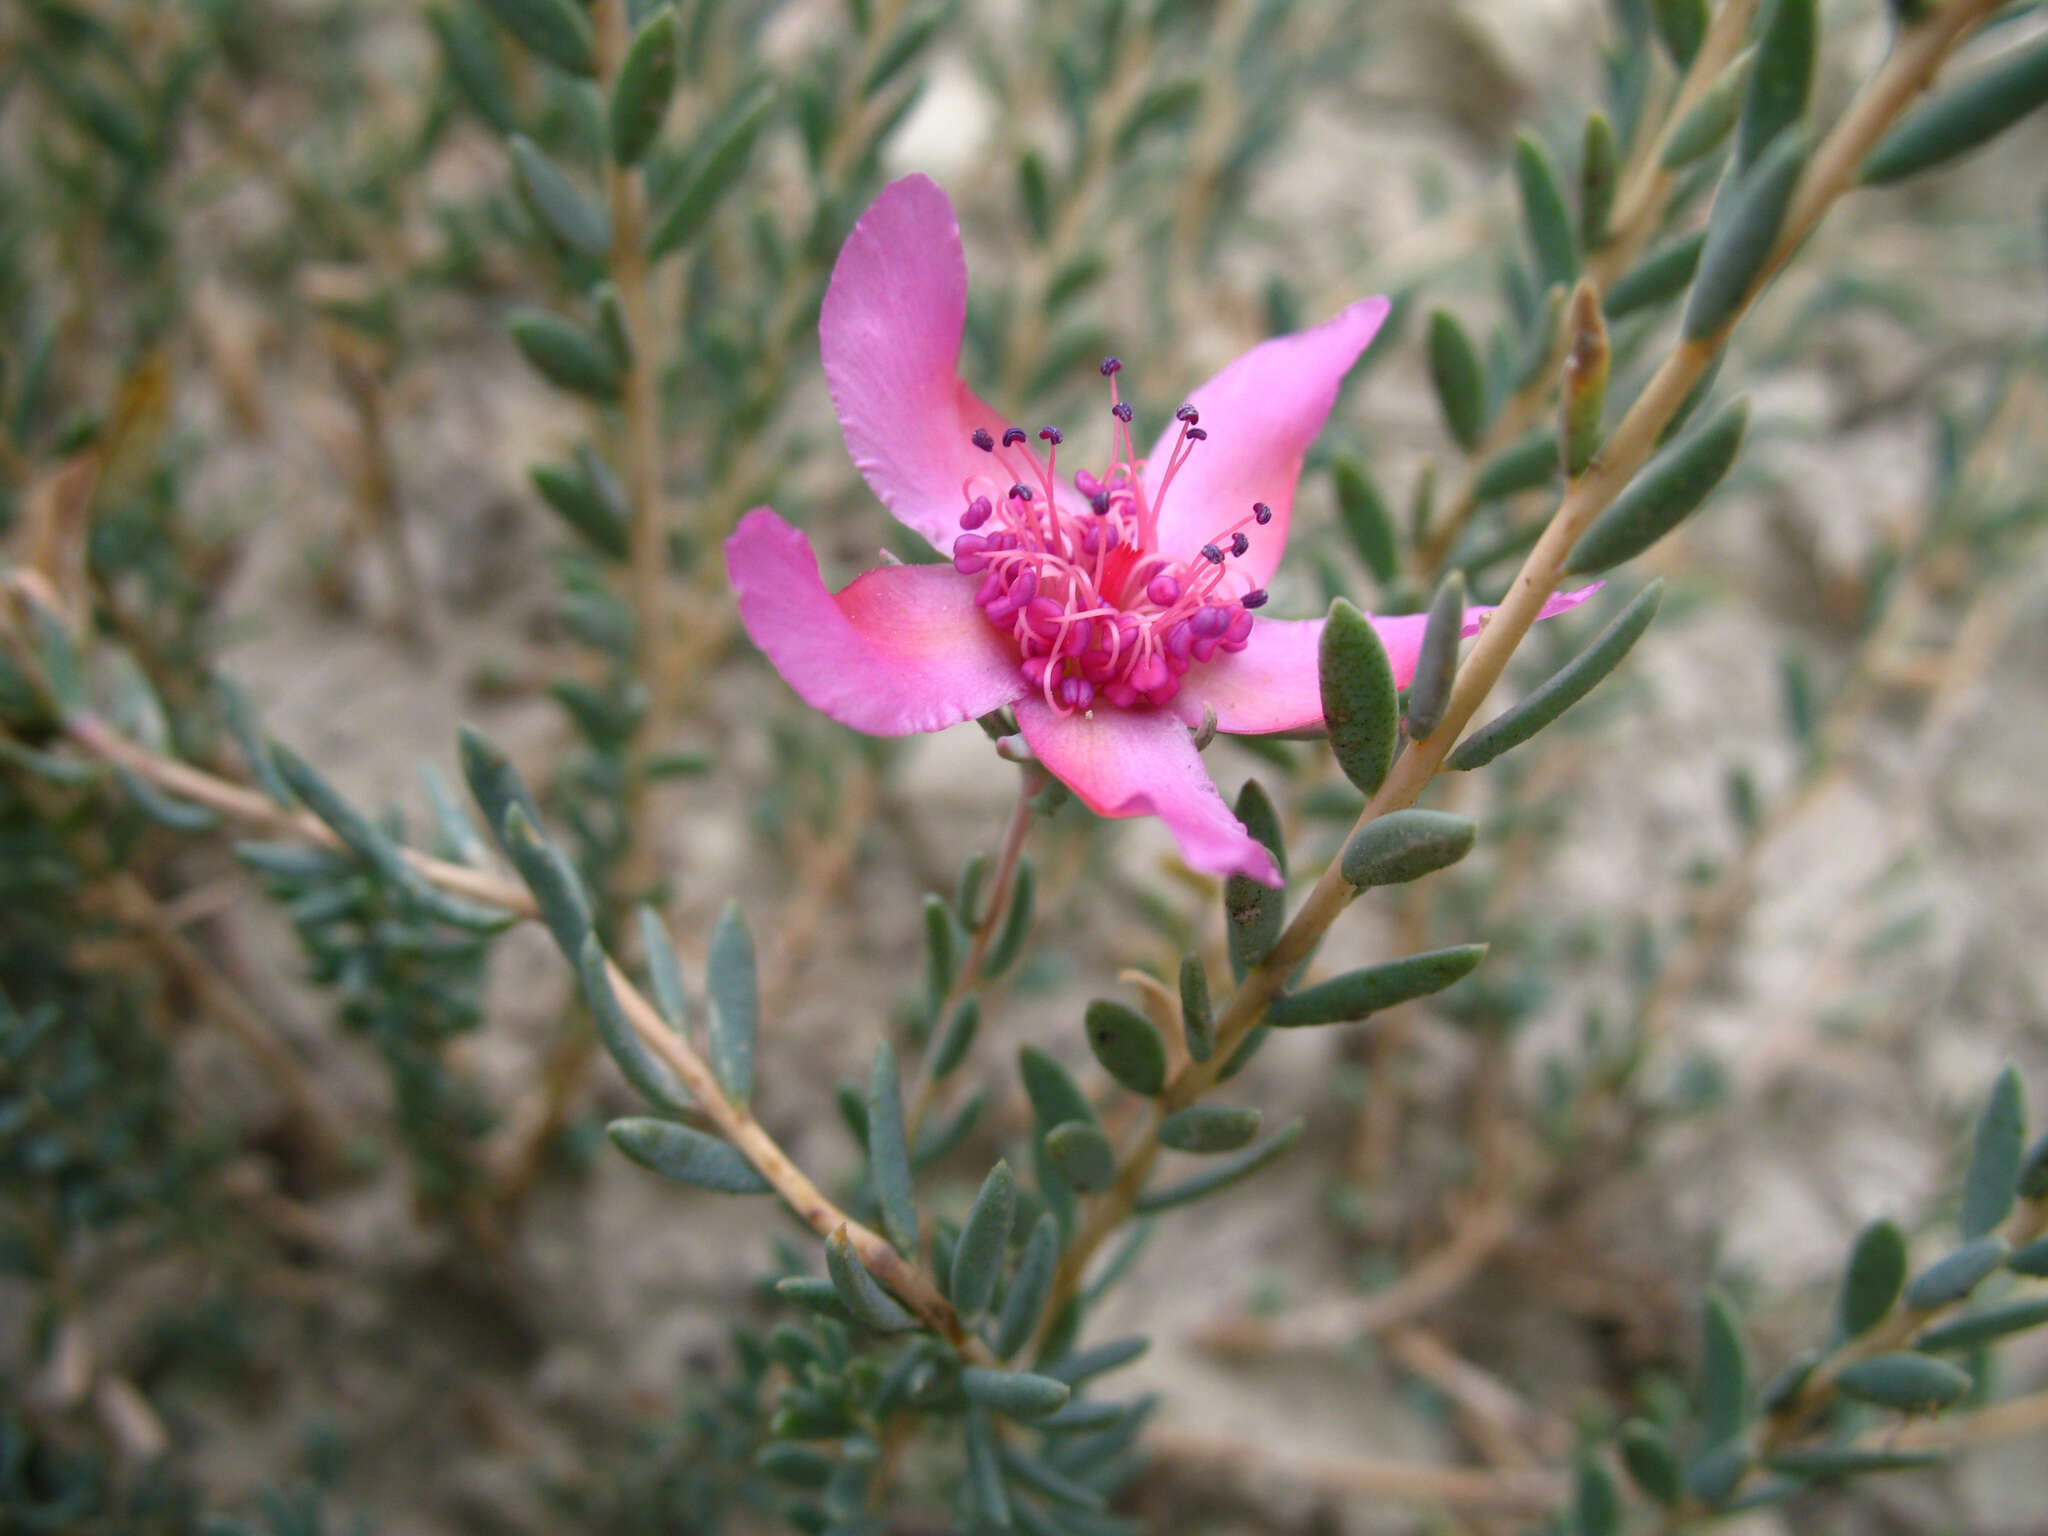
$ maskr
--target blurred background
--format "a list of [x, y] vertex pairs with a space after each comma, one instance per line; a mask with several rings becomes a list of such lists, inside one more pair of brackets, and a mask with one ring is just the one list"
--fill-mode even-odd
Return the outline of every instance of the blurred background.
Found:
[[[1517, 128], [1575, 165], [1587, 108], [1663, 91], [1636, 7], [1585, 0], [1218, 0], [1156, 5], [683, 0], [679, 85], [645, 171], [654, 225], [676, 235], [633, 338], [651, 356], [664, 641], [639, 652], [618, 508], [621, 414], [535, 361], [534, 313], [609, 323], [556, 187], [517, 166], [511, 130], [597, 196], [600, 111], [588, 87], [515, 47], [474, 0], [17, 0], [0, 14], [0, 534], [8, 561], [62, 596], [123, 734], [242, 782], [241, 709], [416, 841], [458, 851], [456, 725], [471, 720], [514, 753], [609, 908], [655, 891], [692, 976], [727, 899], [747, 912], [762, 953], [761, 1119], [829, 1189], [857, 1165], [834, 1092], [918, 1012], [923, 898], [1000, 837], [1013, 789], [979, 730], [876, 742], [807, 712], [738, 632], [718, 544], [741, 510], [768, 502], [818, 541], [833, 585], [907, 545], [847, 462], [816, 360], [817, 299], [846, 228], [888, 177], [927, 171], [960, 207], [973, 294], [963, 371], [987, 399], [1105, 456], [1099, 357], [1115, 351], [1145, 427], [1248, 344], [1380, 291], [1398, 303], [1309, 460], [1273, 613], [1416, 609], [1446, 568], [1497, 594], [1555, 499], [1542, 472], [1494, 494], [1479, 472], [1521, 429], [1462, 447], [1447, 430], [1424, 356], [1424, 316], [1445, 307], [1479, 340], [1499, 404], [1520, 391], [1515, 340], [1541, 306], [1509, 166]], [[1310, 1124], [1295, 1160], [1153, 1236], [1091, 1329], [1155, 1335], [1132, 1380], [1161, 1394], [1148, 1471], [1118, 1506], [1175, 1532], [1520, 1531], [1561, 1505], [1573, 1445], [1690, 1375], [1702, 1286], [1739, 1298], [1760, 1374], [1824, 1338], [1843, 1252], [1871, 1217], [1942, 1231], [1982, 1095], [2005, 1061], [2048, 1095], [2048, 704], [2042, 126], [2030, 122], [1959, 167], [1848, 200], [1744, 325], [1714, 388], [1754, 400], [1744, 457], [1710, 509], [1643, 563], [1672, 589], [1629, 667], [1533, 748], [1436, 791], [1483, 826], [1471, 861], [1342, 919], [1324, 964], [1487, 938], [1484, 972], [1369, 1037], [1294, 1031], [1246, 1069], [1244, 1098]], [[590, 1041], [545, 934], [434, 944], [375, 920], [323, 870], [237, 855], [230, 831], [118, 783], [64, 781], [15, 674], [0, 673], [0, 1167], [0, 1527], [79, 1531], [369, 1528], [388, 1534], [776, 1530], [777, 1496], [748, 1470], [759, 1407], [736, 1330], [773, 1324], [763, 1284], [814, 1246], [753, 1206], [666, 1186], [611, 1152], [602, 1130], [632, 1099]], [[1029, 1041], [1081, 1066], [1080, 1004], [1221, 938], [1213, 883], [1187, 874], [1156, 825], [1099, 822], [1070, 805], [1033, 832], [1037, 915], [1024, 956], [990, 989], [972, 1076], [986, 1107], [933, 1179], [961, 1203], [1030, 1115], [1007, 1063]], [[2030, 1533], [2048, 1504], [2040, 1417], [1928, 1471], [1740, 1516], [1743, 1531]], [[1282, 803], [1298, 872], [1331, 856], [1361, 802], [1314, 746], [1218, 740], [1208, 759], [1226, 794], [1255, 772]], [[1884, 6], [1830, 3], [1815, 100], [1825, 121], [1883, 54]], [[1615, 320], [1617, 397], [1643, 378], [1671, 312]], [[2000, 1353], [1996, 1397], [2048, 1389], [2048, 1347], [2036, 1336]], [[1405, 1464], [1483, 1472], [1482, 1496], [1396, 1486]], [[1696, 227], [1711, 180], [1669, 188], [1657, 236]], [[1545, 627], [1512, 677], [1525, 688], [1579, 643]]]

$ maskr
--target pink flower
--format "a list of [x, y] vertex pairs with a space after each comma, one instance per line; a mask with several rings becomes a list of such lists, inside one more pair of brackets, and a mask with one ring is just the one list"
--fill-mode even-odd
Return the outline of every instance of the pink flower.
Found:
[[[887, 735], [939, 730], [1010, 705], [1032, 753], [1101, 816], [1160, 816], [1193, 869], [1279, 883], [1272, 857], [1232, 814], [1206, 772], [1189, 732], [1211, 711], [1221, 732], [1253, 734], [1314, 729], [1322, 724], [1316, 649], [1323, 621], [1273, 620], [1258, 613], [1285, 544], [1295, 483], [1344, 377], [1388, 314], [1385, 298], [1361, 299], [1321, 326], [1256, 345], [1195, 392], [1147, 457], [1138, 457], [1113, 358], [1103, 363], [1112, 408], [1112, 456], [1106, 470], [1059, 479], [1057, 428], [1030, 435], [983, 404], [957, 375], [968, 286], [956, 215], [942, 189], [914, 175], [888, 185], [856, 225], [837, 261], [820, 315], [822, 362], [850, 453], [869, 484], [897, 518], [953, 558], [950, 565], [882, 566], [829, 593], [807, 538], [766, 507], [748, 512], [726, 543], [739, 613], [751, 637], [805, 702], [858, 731]], [[1414, 669], [1423, 617], [1374, 620], [1403, 685]]]

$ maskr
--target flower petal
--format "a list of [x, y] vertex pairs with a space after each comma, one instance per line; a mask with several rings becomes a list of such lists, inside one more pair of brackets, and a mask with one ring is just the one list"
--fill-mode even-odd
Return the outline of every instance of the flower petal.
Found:
[[[1215, 711], [1218, 730], [1231, 734], [1261, 734], [1322, 728], [1318, 651], [1324, 620], [1288, 621], [1261, 618], [1254, 623], [1243, 652], [1221, 654], [1187, 673], [1173, 707], [1188, 725], [1199, 725], [1206, 706]], [[1406, 687], [1412, 678], [1419, 656], [1426, 615], [1416, 614], [1371, 619], [1387, 651], [1397, 687]], [[1573, 609], [1600, 589], [1597, 582], [1576, 592], [1551, 596], [1538, 616], [1543, 620]], [[1475, 636], [1492, 606], [1467, 608], [1461, 633]]]
[[1098, 709], [1091, 715], [1059, 715], [1035, 691], [1016, 702], [1015, 711], [1025, 740], [1046, 768], [1070, 787], [1091, 810], [1106, 817], [1158, 816], [1168, 827], [1189, 867], [1213, 875], [1242, 874], [1268, 885], [1280, 885], [1279, 872], [1266, 848], [1250, 835], [1223, 801], [1181, 721], [1171, 711]]
[[[1285, 546], [1292, 500], [1307, 447], [1321, 431], [1343, 379], [1378, 330], [1390, 308], [1387, 298], [1359, 300], [1322, 325], [1253, 346], [1189, 397], [1209, 437], [1195, 446], [1168, 490], [1157, 534], [1159, 550], [1177, 559], [1191, 558], [1203, 545], [1263, 501], [1275, 512], [1270, 525], [1247, 527], [1251, 549], [1233, 565], [1263, 587], [1277, 568]], [[1147, 499], [1155, 500], [1181, 426], [1174, 421], [1162, 435], [1145, 467]]]
[[1000, 439], [1005, 423], [960, 381], [957, 364], [966, 314], [967, 271], [954, 209], [943, 190], [925, 176], [913, 175], [889, 184], [857, 222], [835, 264], [821, 310], [820, 335], [823, 370], [849, 452], [868, 484], [897, 518], [945, 552], [950, 552], [964, 505], [963, 482], [975, 475], [999, 482], [996, 494], [1019, 478], [1017, 471], [971, 445], [972, 431], [985, 427]]
[[881, 736], [938, 730], [987, 713], [1015, 699], [1026, 688], [1014, 649], [974, 605], [975, 583], [946, 565], [887, 566], [869, 571], [836, 594], [826, 591], [809, 539], [765, 506], [743, 516], [726, 545], [729, 572], [742, 622], [755, 643], [805, 702], [854, 729]]

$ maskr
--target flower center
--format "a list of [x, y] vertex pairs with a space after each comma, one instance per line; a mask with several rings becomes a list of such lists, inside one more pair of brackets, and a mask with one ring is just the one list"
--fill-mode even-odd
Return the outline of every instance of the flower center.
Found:
[[1012, 636], [1021, 654], [1023, 676], [1061, 714], [1090, 710], [1101, 699], [1120, 707], [1168, 704], [1192, 665], [1244, 647], [1265, 594], [1229, 563], [1251, 547], [1248, 525], [1264, 527], [1273, 515], [1264, 502], [1212, 537], [1193, 558], [1177, 561], [1157, 552], [1158, 519], [1175, 476], [1208, 435], [1191, 404], [1175, 413], [1181, 427], [1156, 493], [1148, 500], [1131, 433], [1132, 408], [1117, 397], [1117, 358], [1101, 365], [1110, 387], [1113, 428], [1112, 461], [1100, 477], [1081, 470], [1064, 504], [1055, 474], [1061, 430], [1048, 426], [1037, 434], [1048, 450], [1041, 463], [1022, 428], [1009, 427], [999, 441], [983, 428], [972, 439], [990, 458], [989, 474], [968, 476], [953, 563], [962, 574], [984, 576], [976, 598], [991, 623]]

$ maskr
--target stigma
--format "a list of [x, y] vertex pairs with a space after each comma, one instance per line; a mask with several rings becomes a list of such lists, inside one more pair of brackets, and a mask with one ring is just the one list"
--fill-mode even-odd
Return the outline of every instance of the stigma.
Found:
[[1084, 713], [1104, 704], [1120, 708], [1165, 706], [1177, 696], [1187, 672], [1217, 655], [1243, 651], [1265, 595], [1237, 565], [1274, 515], [1264, 502], [1254, 503], [1237, 522], [1218, 530], [1191, 558], [1176, 559], [1158, 551], [1159, 519], [1178, 473], [1209, 436], [1193, 404], [1175, 412], [1180, 428], [1155, 491], [1148, 496], [1131, 432], [1132, 408], [1118, 396], [1119, 361], [1109, 357], [1100, 368], [1111, 393], [1112, 457], [1102, 474], [1079, 470], [1068, 487], [1058, 480], [1057, 456], [1064, 434], [1051, 425], [1036, 432], [1046, 452], [1041, 461], [1023, 428], [975, 429], [971, 441], [989, 457], [985, 473], [971, 474], [962, 485], [964, 507], [951, 553], [956, 571], [981, 578], [975, 599], [990, 623], [1015, 641], [1024, 680], [1061, 714]]

